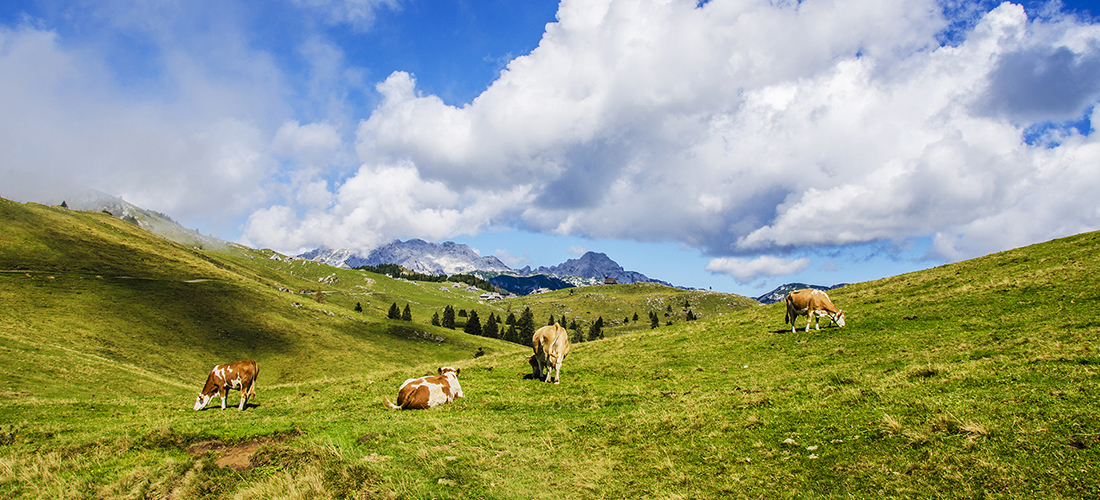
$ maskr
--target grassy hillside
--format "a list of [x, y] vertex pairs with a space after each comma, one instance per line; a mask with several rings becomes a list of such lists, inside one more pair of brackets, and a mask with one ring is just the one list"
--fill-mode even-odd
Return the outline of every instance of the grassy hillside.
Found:
[[[50, 326], [32, 309], [57, 294], [75, 301], [108, 302], [123, 283], [157, 281], [77, 277], [105, 288], [57, 292], [60, 279], [6, 272], [2, 288], [37, 298], [20, 305], [19, 328], [3, 325], [5, 367], [15, 355], [58, 363], [38, 387], [9, 391], [0, 402], [0, 496], [18, 498], [688, 498], [924, 497], [1083, 498], [1100, 496], [1099, 320], [1094, 276], [1100, 271], [1100, 233], [1090, 233], [884, 280], [855, 284], [830, 292], [833, 302], [847, 311], [847, 327], [791, 333], [781, 306], [728, 307], [738, 299], [718, 295], [713, 311], [697, 321], [621, 332], [605, 340], [576, 345], [565, 363], [560, 386], [524, 380], [526, 350], [502, 347], [481, 358], [439, 356], [416, 366], [356, 366], [336, 374], [258, 387], [258, 405], [246, 411], [189, 411], [189, 390], [168, 383], [183, 380], [174, 366], [135, 365], [131, 380], [149, 391], [108, 383], [94, 395], [64, 388], [94, 373], [96, 359], [114, 360], [118, 352], [84, 352], [90, 333], [61, 334], [55, 328], [79, 328], [77, 321]], [[424, 313], [456, 299], [435, 288], [352, 272], [338, 273], [327, 305], [305, 304], [303, 296], [246, 284], [300, 277], [291, 288], [313, 286], [332, 269], [266, 259], [267, 253], [242, 250], [239, 256], [214, 259], [208, 272], [236, 270], [241, 281], [181, 282], [174, 293], [187, 293], [186, 285], [219, 283], [221, 295], [242, 287], [260, 296], [343, 311], [354, 300], [377, 309], [406, 298]], [[393, 397], [402, 379], [431, 371], [444, 360], [460, 367], [465, 399], [430, 411], [384, 410], [379, 398]], [[606, 312], [605, 321], [640, 305], [630, 288], [593, 288], [525, 299], [540, 320], [569, 308], [569, 317]], [[340, 318], [288, 307], [287, 321], [304, 315], [329, 343], [309, 351], [317, 358], [354, 360], [337, 345]], [[657, 309], [676, 308], [682, 291], [638, 290]], [[163, 334], [134, 344], [165, 353]], [[22, 345], [12, 336], [28, 330], [48, 339]], [[31, 370], [4, 369], [5, 378], [32, 377]], [[509, 307], [466, 299], [477, 307]], [[252, 313], [247, 306], [225, 315]], [[117, 295], [121, 307], [134, 297]]]
[[[261, 363], [263, 380], [269, 384], [283, 384], [329, 377], [336, 373], [389, 369], [427, 362], [448, 362], [471, 357], [480, 347], [487, 352], [518, 351], [518, 346], [430, 326], [425, 316], [414, 322], [386, 320], [384, 311], [395, 299], [416, 296], [416, 286], [361, 272], [340, 270], [310, 262], [269, 260], [272, 253], [239, 248], [221, 254], [178, 245], [109, 215], [0, 200], [0, 303], [4, 304], [4, 321], [0, 323], [0, 363], [7, 367], [35, 366], [35, 370], [9, 369], [0, 372], [0, 389], [8, 394], [81, 397], [96, 392], [120, 390], [100, 380], [119, 380], [125, 391], [145, 395], [162, 394], [165, 386], [192, 388], [214, 363], [253, 358]], [[362, 301], [363, 313], [354, 312], [355, 301]]]

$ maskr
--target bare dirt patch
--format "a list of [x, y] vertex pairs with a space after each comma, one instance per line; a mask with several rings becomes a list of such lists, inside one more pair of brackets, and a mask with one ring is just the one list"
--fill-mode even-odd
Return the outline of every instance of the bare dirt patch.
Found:
[[227, 467], [238, 472], [254, 468], [253, 458], [257, 450], [266, 444], [279, 442], [289, 437], [284, 435], [276, 435], [259, 438], [235, 445], [229, 446], [219, 440], [202, 441], [189, 446], [187, 450], [188, 455], [197, 456], [212, 452], [217, 455], [215, 462], [219, 467]]

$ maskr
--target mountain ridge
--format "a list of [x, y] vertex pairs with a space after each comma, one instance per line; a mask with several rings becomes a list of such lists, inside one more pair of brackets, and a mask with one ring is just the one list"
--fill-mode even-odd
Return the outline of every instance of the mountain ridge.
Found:
[[[620, 284], [651, 282], [673, 287], [669, 282], [651, 278], [641, 273], [627, 270], [603, 253], [588, 251], [578, 259], [570, 259], [558, 265], [547, 267], [541, 266], [533, 270], [528, 266], [518, 270], [510, 268], [494, 256], [483, 257], [467, 245], [448, 241], [434, 244], [417, 238], [403, 241], [399, 239], [370, 251], [366, 256], [347, 249], [319, 248], [297, 255], [301, 258], [338, 267], [353, 268], [365, 265], [397, 264], [413, 272], [440, 275], [467, 274], [471, 273], [496, 274], [488, 279], [503, 275], [512, 277], [506, 281], [513, 288], [501, 287], [517, 293], [522, 290], [539, 288], [548, 283], [554, 289], [575, 286], [602, 284], [605, 278], [613, 278]], [[524, 278], [532, 278], [543, 275], [554, 279], [546, 279], [524, 282]]]

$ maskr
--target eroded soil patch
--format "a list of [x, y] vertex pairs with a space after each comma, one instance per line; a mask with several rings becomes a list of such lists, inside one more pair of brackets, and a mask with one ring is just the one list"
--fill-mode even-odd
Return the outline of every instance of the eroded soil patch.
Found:
[[209, 452], [217, 453], [215, 463], [221, 467], [227, 467], [238, 472], [250, 469], [255, 466], [253, 459], [256, 452], [265, 444], [281, 442], [286, 439], [289, 435], [275, 435], [262, 437], [232, 446], [227, 445], [219, 440], [211, 440], [194, 443], [187, 448], [187, 453], [192, 456], [199, 456]]

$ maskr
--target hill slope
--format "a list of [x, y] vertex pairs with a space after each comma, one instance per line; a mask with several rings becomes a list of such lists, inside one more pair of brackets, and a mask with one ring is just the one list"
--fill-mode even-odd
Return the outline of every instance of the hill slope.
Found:
[[[700, 320], [624, 333], [605, 340], [576, 345], [564, 364], [560, 386], [524, 380], [526, 351], [501, 350], [481, 358], [456, 360], [466, 398], [433, 410], [397, 412], [382, 408], [380, 397], [393, 397], [402, 379], [435, 369], [427, 362], [414, 368], [350, 369], [322, 380], [258, 387], [259, 405], [246, 411], [184, 411], [190, 390], [166, 385], [160, 393], [134, 395], [123, 390], [61, 398], [5, 397], [0, 406], [0, 495], [7, 497], [374, 498], [761, 498], [848, 497], [941, 498], [946, 497], [1083, 498], [1100, 496], [1100, 410], [1094, 402], [1100, 390], [1100, 319], [1094, 276], [1100, 269], [1100, 233], [1089, 233], [894, 278], [845, 286], [829, 294], [847, 313], [847, 327], [791, 332], [780, 305], [730, 308]], [[613, 312], [633, 289], [610, 287], [585, 301]], [[587, 303], [563, 290], [553, 303], [526, 303], [549, 311], [567, 301], [573, 317]], [[437, 300], [416, 285], [394, 282], [384, 293], [407, 293], [426, 303]], [[80, 377], [80, 365], [59, 357], [59, 374]], [[259, 259], [291, 270], [306, 275], [303, 264]], [[289, 271], [273, 269], [253, 272], [257, 281]], [[239, 464], [239, 472], [219, 467], [217, 462]], [[248, 460], [224, 462], [245, 453]]]
[[[356, 271], [345, 271], [310, 262], [270, 259], [271, 253], [237, 247], [220, 254], [179, 245], [108, 215], [0, 200], [0, 299], [5, 305], [5, 321], [0, 322], [0, 338], [6, 344], [0, 360], [6, 366], [37, 366], [36, 370], [5, 370], [0, 376], [0, 388], [10, 393], [76, 396], [102, 390], [99, 380], [126, 377], [127, 390], [157, 393], [162, 382], [190, 386], [217, 362], [254, 358], [261, 362], [265, 383], [288, 383], [328, 377], [335, 366], [339, 372], [405, 367], [413, 360], [446, 362], [469, 357], [480, 347], [487, 351], [518, 350], [517, 346], [426, 325], [430, 315], [418, 308], [419, 323], [385, 320], [385, 310], [395, 301], [418, 300], [433, 309], [452, 299], [416, 293], [417, 285]], [[357, 302], [362, 302], [363, 314], [352, 311]], [[325, 303], [315, 301], [319, 290]]]

